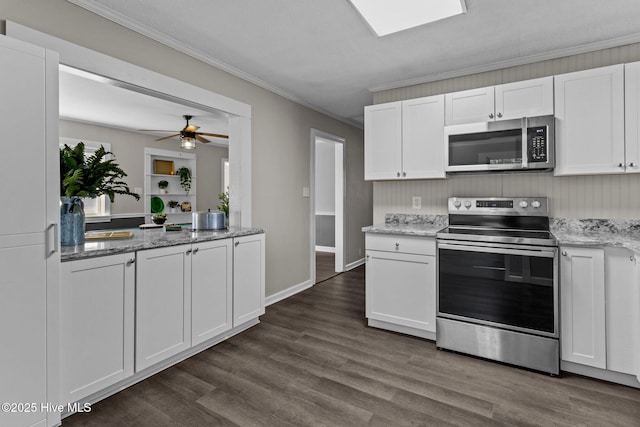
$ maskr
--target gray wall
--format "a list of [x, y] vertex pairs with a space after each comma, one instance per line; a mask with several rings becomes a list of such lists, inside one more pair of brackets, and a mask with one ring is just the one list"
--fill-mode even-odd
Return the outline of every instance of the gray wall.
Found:
[[310, 184], [310, 129], [314, 128], [345, 138], [346, 186], [346, 243], [345, 252], [347, 264], [363, 258], [364, 237], [360, 227], [372, 224], [372, 185], [363, 181], [363, 131], [307, 108], [231, 75], [89, 12], [64, 0], [2, 0], [0, 20], [8, 19], [46, 33], [249, 104], [252, 108], [252, 183], [253, 225], [267, 230], [266, 263], [266, 292], [268, 296], [310, 280], [310, 198], [302, 198], [302, 187]]
[[[521, 174], [503, 174], [457, 176], [444, 180], [425, 180], [394, 182], [375, 182], [374, 187], [374, 223], [383, 223], [385, 213], [416, 213], [447, 214], [446, 199], [451, 196], [548, 196], [550, 200], [551, 217], [637, 219], [640, 215], [640, 174], [593, 176], [554, 177], [552, 173]], [[510, 68], [383, 91], [374, 93], [374, 104], [408, 99], [553, 75], [616, 64], [640, 61], [640, 43], [613, 48]], [[423, 196], [422, 210], [411, 210], [412, 196]]]

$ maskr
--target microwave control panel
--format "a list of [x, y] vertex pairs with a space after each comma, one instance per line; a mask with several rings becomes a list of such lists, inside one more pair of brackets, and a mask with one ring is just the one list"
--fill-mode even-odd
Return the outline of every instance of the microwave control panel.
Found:
[[528, 127], [527, 132], [528, 162], [548, 162], [548, 141], [547, 136], [548, 130], [547, 126], [538, 126], [534, 127]]

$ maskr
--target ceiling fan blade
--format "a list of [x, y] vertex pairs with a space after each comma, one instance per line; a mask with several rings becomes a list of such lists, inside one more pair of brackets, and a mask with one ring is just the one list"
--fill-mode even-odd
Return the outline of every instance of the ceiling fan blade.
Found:
[[228, 135], [218, 134], [212, 133], [198, 132], [199, 135], [213, 136], [214, 137], [223, 138], [228, 139]]
[[144, 129], [146, 130], [138, 129], [138, 131], [145, 132], [177, 132], [174, 130], [150, 130]]
[[178, 136], [180, 136], [179, 132], [178, 134], [175, 134], [168, 136], [156, 139], [155, 141], [160, 141], [172, 138]]
[[201, 134], [197, 134], [196, 137], [197, 140], [203, 143], [207, 143], [211, 142], [211, 141], [201, 136], [199, 135]]
[[183, 130], [183, 131], [188, 132], [196, 132], [199, 127], [200, 126], [191, 125], [187, 125]]

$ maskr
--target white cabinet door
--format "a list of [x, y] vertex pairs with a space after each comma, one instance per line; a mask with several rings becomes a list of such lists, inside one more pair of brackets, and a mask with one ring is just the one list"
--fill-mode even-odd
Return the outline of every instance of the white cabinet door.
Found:
[[630, 173], [636, 173], [640, 172], [640, 77], [640, 62], [636, 62], [631, 64], [625, 64], [625, 163], [625, 172]]
[[377, 320], [427, 331], [435, 332], [435, 257], [431, 256], [375, 251], [367, 251], [366, 298], [366, 315], [368, 319]]
[[639, 292], [640, 284], [638, 277], [638, 267], [633, 253], [625, 249], [617, 248], [607, 248], [605, 252], [606, 290], [606, 326], [607, 348], [607, 369], [628, 374], [636, 375], [636, 365], [640, 360], [640, 355], [637, 348], [640, 343], [640, 297]]
[[444, 95], [434, 96], [409, 100], [402, 103], [402, 177], [410, 179], [445, 178], [444, 159]]
[[146, 250], [137, 252], [136, 285], [136, 357], [135, 370], [138, 372], [158, 362], [189, 348], [191, 344], [191, 270], [190, 265], [191, 244]]
[[61, 404], [76, 402], [133, 374], [134, 366], [134, 322], [135, 254], [121, 254], [62, 263], [61, 316]]
[[556, 153], [556, 162], [555, 175], [571, 175], [621, 173], [625, 171], [624, 134], [624, 65], [611, 66], [555, 76]]
[[561, 343], [563, 360], [606, 369], [605, 291], [604, 249], [566, 247], [562, 247], [560, 261], [561, 317]]
[[505, 120], [547, 115], [552, 115], [554, 111], [554, 106], [553, 77], [543, 77], [545, 78], [534, 79], [495, 86], [495, 114], [496, 120]]
[[234, 238], [233, 265], [233, 326], [235, 327], [251, 320], [256, 319], [264, 313], [265, 297], [265, 234], [252, 235]]
[[191, 302], [192, 322], [191, 339], [192, 345], [197, 345], [232, 328], [232, 274], [233, 270], [232, 253], [232, 239], [225, 239], [192, 244], [191, 267]]
[[365, 180], [371, 180], [397, 179], [401, 177], [402, 167], [402, 102], [396, 102], [374, 105], [365, 107]]
[[494, 86], [480, 88], [445, 94], [445, 107], [446, 111], [445, 120], [446, 125], [483, 122], [491, 121], [495, 119], [494, 106]]
[[39, 404], [49, 402], [56, 404], [59, 398], [59, 322], [59, 255], [53, 231], [59, 216], [58, 99], [58, 55], [41, 48], [0, 35], [0, 133], [2, 137], [3, 165], [0, 169], [0, 197], [5, 203], [0, 224], [0, 323], [3, 327], [2, 348], [0, 352], [0, 401], [17, 404], [34, 403], [36, 407], [13, 412], [0, 411], [0, 426], [54, 425], [61, 419], [58, 412], [42, 412]]

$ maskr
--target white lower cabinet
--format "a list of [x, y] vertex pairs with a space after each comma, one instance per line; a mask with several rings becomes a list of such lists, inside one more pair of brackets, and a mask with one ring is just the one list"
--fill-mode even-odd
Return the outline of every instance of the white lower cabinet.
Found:
[[65, 404], [75, 402], [134, 374], [134, 316], [135, 254], [121, 254], [62, 263], [61, 290], [61, 403]]
[[197, 345], [232, 328], [232, 294], [233, 290], [232, 269], [232, 239], [224, 239], [194, 244], [192, 249], [191, 262], [191, 306], [192, 322], [191, 337], [192, 345]]
[[604, 249], [594, 248], [562, 247], [561, 252], [560, 269], [561, 323], [561, 359], [568, 361], [604, 369], [606, 368], [605, 309], [605, 294]]
[[265, 233], [234, 238], [233, 263], [233, 326], [235, 327], [257, 318], [265, 312]]
[[611, 372], [632, 375], [640, 379], [640, 279], [638, 263], [632, 251], [620, 248], [565, 247], [561, 247], [560, 273], [561, 305], [561, 334], [562, 360]]
[[435, 339], [436, 295], [435, 240], [431, 238], [408, 236], [385, 235], [368, 233], [366, 239], [366, 315], [369, 325], [429, 338]]
[[191, 244], [145, 250], [137, 252], [136, 287], [136, 307], [135, 370], [138, 372], [152, 365], [191, 347], [191, 271], [190, 264]]

